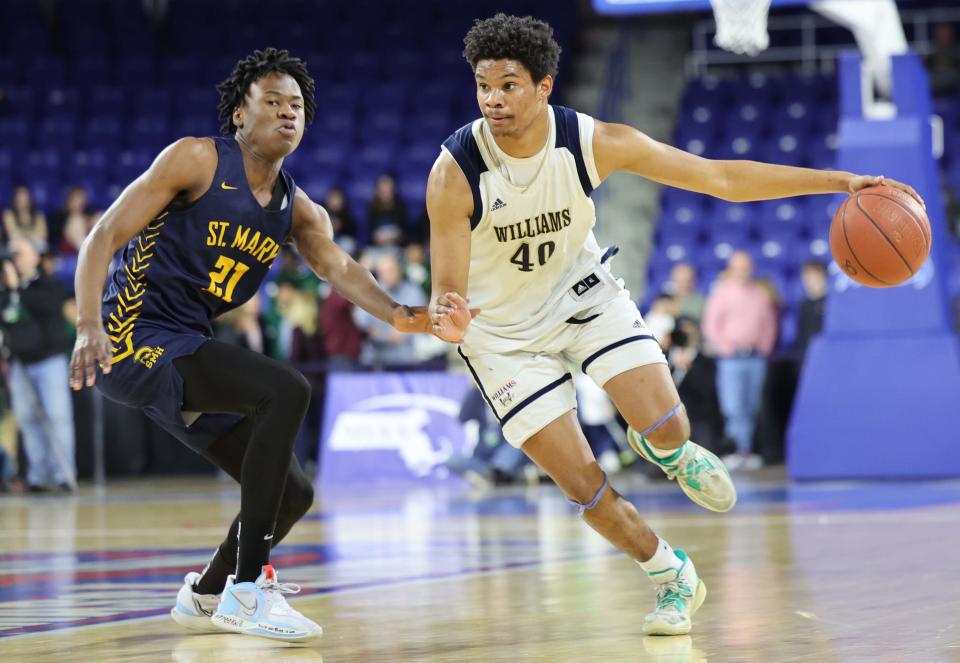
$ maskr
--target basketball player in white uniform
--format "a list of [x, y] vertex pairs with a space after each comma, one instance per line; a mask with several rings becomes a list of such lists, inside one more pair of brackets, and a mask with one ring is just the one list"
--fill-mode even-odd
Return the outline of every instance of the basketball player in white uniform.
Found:
[[[460, 352], [511, 444], [519, 447], [558, 484], [588, 524], [637, 561], [657, 586], [657, 606], [643, 624], [644, 633], [669, 635], [689, 633], [692, 615], [706, 595], [689, 556], [660, 539], [644, 522], [634, 507], [611, 488], [577, 423], [574, 385], [567, 364], [573, 363], [606, 390], [630, 426], [629, 437], [633, 449], [676, 479], [690, 499], [713, 511], [728, 511], [736, 502], [736, 493], [727, 470], [716, 456], [688, 440], [690, 426], [660, 348], [627, 292], [609, 270], [608, 256], [592, 234], [596, 214], [589, 194], [614, 171], [629, 172], [662, 183], [731, 200], [749, 201], [819, 193], [851, 192], [883, 182], [883, 178], [738, 161], [709, 161], [656, 142], [631, 127], [604, 123], [574, 111], [548, 104], [560, 50], [548, 25], [535, 19], [499, 15], [476, 23], [466, 36], [464, 54], [475, 73], [477, 98], [483, 117], [460, 129], [445, 142], [428, 180], [427, 206], [431, 224], [432, 312], [439, 320], [464, 303], [460, 296], [448, 297], [443, 293], [458, 292], [480, 310], [461, 341]], [[886, 183], [917, 194], [907, 186], [886, 179]]]

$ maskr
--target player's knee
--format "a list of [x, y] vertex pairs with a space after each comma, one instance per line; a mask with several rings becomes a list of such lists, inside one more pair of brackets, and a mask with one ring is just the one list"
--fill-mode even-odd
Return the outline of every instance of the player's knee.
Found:
[[281, 507], [285, 519], [296, 521], [305, 515], [313, 505], [314, 499], [314, 489], [310, 481], [305, 477], [297, 477], [289, 476], [284, 492]]
[[576, 476], [565, 479], [560, 487], [568, 499], [583, 505], [589, 504], [595, 500], [597, 494], [604, 482], [604, 475], [598, 463], [592, 463], [585, 471], [579, 472]]
[[655, 430], [644, 436], [658, 448], [676, 448], [680, 446], [689, 439], [691, 434], [690, 423], [685, 408], [681, 407], [675, 414], [666, 420]]
[[269, 395], [284, 407], [300, 412], [305, 413], [312, 394], [312, 388], [309, 382], [301, 372], [289, 366], [283, 365], [278, 367], [278, 373], [273, 380], [274, 384], [269, 390]]

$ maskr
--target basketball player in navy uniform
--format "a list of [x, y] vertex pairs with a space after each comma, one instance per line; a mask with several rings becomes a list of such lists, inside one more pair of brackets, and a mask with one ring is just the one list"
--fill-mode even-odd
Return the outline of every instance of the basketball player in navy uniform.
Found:
[[[611, 275], [608, 259], [615, 251], [600, 249], [592, 232], [596, 214], [589, 194], [614, 172], [628, 172], [665, 184], [740, 202], [819, 193], [853, 192], [883, 182], [883, 178], [738, 161], [717, 161], [700, 158], [654, 141], [632, 127], [606, 123], [549, 102], [560, 51], [546, 22], [500, 14], [475, 24], [466, 37], [464, 55], [475, 74], [477, 100], [483, 117], [460, 129], [445, 142], [428, 180], [427, 205], [430, 220], [433, 291], [431, 310], [440, 320], [454, 312], [462, 300], [451, 302], [445, 293], [457, 292], [482, 311], [470, 324], [459, 350], [512, 445], [518, 446], [558, 484], [588, 524], [638, 562], [657, 587], [656, 608], [642, 623], [645, 634], [680, 635], [691, 630], [691, 617], [707, 593], [687, 554], [673, 549], [647, 526], [634, 507], [610, 486], [577, 423], [575, 393], [567, 363], [575, 364], [605, 389], [630, 426], [629, 442], [640, 455], [659, 466], [695, 502], [713, 511], [729, 511], [736, 502], [736, 490], [720, 459], [688, 439], [690, 426], [661, 350], [621, 282]], [[917, 195], [907, 186], [887, 179], [885, 183]]]
[[[269, 560], [270, 551], [313, 504], [313, 485], [292, 454], [295, 437], [307, 408], [311, 386], [295, 369], [256, 353], [211, 339], [210, 320], [254, 296], [283, 244], [290, 240], [313, 270], [353, 303], [404, 332], [432, 332], [449, 341], [460, 338], [470, 316], [465, 310], [431, 323], [425, 309], [414, 311], [391, 300], [370, 274], [334, 244], [328, 213], [309, 199], [282, 167], [284, 158], [295, 150], [315, 113], [314, 84], [301, 61], [273, 48], [247, 56], [219, 87], [223, 138], [183, 138], [165, 149], [146, 172], [129, 185], [100, 220], [82, 246], [76, 276], [78, 334], [71, 365], [71, 385], [75, 389], [93, 385], [102, 367], [98, 387], [112, 400], [141, 409], [152, 420], [241, 482], [241, 511], [203, 573], [188, 574], [171, 614], [178, 623], [194, 630], [225, 630], [291, 641], [309, 641], [322, 635], [321, 627], [288, 606], [283, 596], [298, 587], [279, 583]], [[103, 288], [111, 258], [122, 247], [126, 247], [104, 295]]]

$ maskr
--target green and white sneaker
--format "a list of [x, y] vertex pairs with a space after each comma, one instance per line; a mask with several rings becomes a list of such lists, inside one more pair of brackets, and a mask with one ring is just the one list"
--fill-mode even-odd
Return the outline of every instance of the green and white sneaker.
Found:
[[728, 470], [720, 459], [714, 454], [692, 441], [687, 441], [676, 454], [665, 459], [658, 458], [652, 451], [646, 439], [641, 436], [632, 428], [628, 428], [627, 438], [632, 448], [645, 459], [659, 466], [671, 480], [676, 479], [684, 493], [693, 501], [707, 509], [718, 512], [726, 512], [733, 508], [737, 500], [737, 493]]
[[679, 569], [673, 568], [647, 575], [657, 584], [657, 601], [655, 610], [646, 617], [643, 624], [643, 632], [647, 635], [684, 635], [689, 633], [692, 627], [692, 617], [702, 604], [706, 596], [706, 586], [699, 578], [692, 562], [683, 550], [677, 549], [673, 552], [684, 562]]

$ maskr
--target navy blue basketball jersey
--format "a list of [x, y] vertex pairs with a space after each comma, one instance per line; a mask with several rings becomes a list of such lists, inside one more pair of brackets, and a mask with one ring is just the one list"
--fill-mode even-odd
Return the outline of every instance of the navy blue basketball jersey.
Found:
[[[255, 294], [291, 231], [295, 184], [286, 171], [281, 171], [288, 204], [282, 209], [266, 209], [258, 202], [248, 185], [239, 145], [234, 138], [215, 137], [218, 160], [215, 176], [209, 190], [189, 206], [170, 206], [127, 244], [119, 264], [112, 274], [102, 307], [104, 326], [113, 344], [113, 365], [134, 354], [144, 328], [210, 336], [212, 319], [242, 304]], [[151, 356], [136, 360], [150, 362]]]

